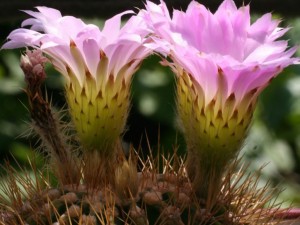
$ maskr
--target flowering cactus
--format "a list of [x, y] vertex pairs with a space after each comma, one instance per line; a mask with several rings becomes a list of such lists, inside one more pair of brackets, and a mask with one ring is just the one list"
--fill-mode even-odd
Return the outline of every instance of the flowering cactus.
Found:
[[[278, 28], [278, 22], [272, 20], [269, 13], [250, 25], [249, 6], [237, 9], [232, 0], [225, 0], [214, 15], [203, 6], [193, 1], [185, 12], [174, 10], [172, 19], [163, 1], [159, 6], [147, 1], [146, 9], [131, 17], [121, 29], [120, 18], [131, 11], [121, 13], [106, 21], [102, 31], [97, 27], [70, 16], [62, 16], [59, 11], [45, 7], [37, 7], [38, 12], [24, 11], [33, 17], [24, 21], [22, 26], [31, 26], [13, 31], [2, 48], [31, 47], [21, 59], [21, 64], [27, 85], [25, 90], [29, 100], [29, 108], [35, 129], [44, 143], [52, 159], [52, 169], [58, 181], [58, 185], [52, 183], [50, 178], [35, 170], [36, 178], [34, 182], [25, 171], [25, 178], [15, 173], [10, 166], [7, 170], [9, 181], [1, 186], [6, 196], [0, 195], [0, 224], [26, 224], [64, 225], [129, 224], [146, 225], [151, 224], [222, 224], [226, 225], [261, 224], [279, 224], [281, 218], [298, 216], [300, 211], [294, 210], [289, 213], [271, 203], [269, 208], [264, 208], [273, 196], [266, 187], [258, 188], [258, 177], [249, 174], [244, 180], [245, 170], [235, 173], [238, 162], [229, 163], [238, 151], [246, 134], [255, 106], [256, 99], [268, 82], [287, 66], [297, 62], [292, 56], [296, 48], [287, 49], [287, 41], [275, 41], [288, 30]], [[178, 117], [188, 145], [187, 163], [176, 154], [160, 158], [148, 157], [145, 161], [132, 153], [126, 159], [120, 145], [120, 137], [124, 129], [130, 102], [129, 96], [131, 79], [143, 59], [154, 50], [171, 58], [171, 62], [164, 60], [177, 74], [177, 95]], [[47, 77], [43, 65], [49, 61], [65, 78], [65, 90], [72, 120], [80, 141], [80, 155], [71, 153], [79, 148], [62, 133], [61, 124], [41, 90], [41, 85]], [[142, 171], [138, 170], [137, 157], [142, 165]], [[159, 173], [161, 161], [163, 173]]]
[[288, 49], [286, 40], [276, 40], [288, 30], [278, 27], [279, 21], [271, 19], [271, 14], [265, 14], [254, 23], [250, 23], [249, 6], [244, 6], [238, 9], [233, 0], [225, 0], [214, 14], [196, 1], [192, 1], [185, 12], [174, 10], [172, 19], [164, 2], [159, 5], [147, 1], [146, 8], [141, 14], [153, 33], [154, 45], [159, 52], [170, 57], [172, 62], [168, 63], [177, 75], [177, 99], [178, 117], [188, 145], [188, 156], [187, 165], [189, 176], [194, 183], [195, 189], [201, 197], [207, 198], [209, 193], [214, 196], [219, 188], [222, 173], [228, 163], [237, 153], [244, 139], [251, 120], [257, 98], [270, 81], [289, 65], [295, 63], [297, 59], [290, 57], [295, 53], [296, 47]]
[[[96, 177], [105, 182], [106, 173], [112, 173], [114, 169], [114, 163], [108, 165], [108, 161], [114, 161], [121, 150], [119, 139], [124, 129], [128, 113], [129, 105], [131, 77], [138, 68], [141, 62], [152, 51], [145, 46], [147, 32], [140, 18], [134, 16], [120, 29], [121, 15], [132, 13], [132, 11], [127, 11], [117, 15], [106, 21], [102, 30], [92, 24], [86, 24], [80, 19], [70, 16], [62, 16], [58, 10], [45, 7], [37, 7], [38, 12], [30, 11], [24, 11], [33, 17], [24, 21], [22, 27], [29, 26], [31, 29], [23, 28], [14, 30], [8, 37], [8, 42], [3, 45], [2, 49], [15, 48], [27, 46], [40, 49], [49, 59], [54, 66], [65, 78], [66, 83], [65, 87], [70, 113], [86, 158], [90, 162], [84, 166], [84, 172], [86, 179], [93, 183]], [[99, 168], [104, 166], [105, 172]]]

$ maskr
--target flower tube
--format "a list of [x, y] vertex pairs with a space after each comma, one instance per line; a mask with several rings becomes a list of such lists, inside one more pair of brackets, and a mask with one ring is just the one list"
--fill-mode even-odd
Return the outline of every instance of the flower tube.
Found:
[[262, 90], [286, 67], [299, 61], [291, 56], [296, 52], [296, 47], [288, 49], [288, 43], [284, 40], [276, 40], [289, 30], [278, 27], [279, 21], [273, 20], [271, 14], [265, 14], [251, 25], [250, 18], [249, 5], [237, 8], [233, 0], [225, 0], [214, 14], [196, 1], [191, 2], [185, 12], [174, 10], [171, 18], [164, 2], [158, 5], [147, 1], [146, 10], [142, 10], [140, 14], [144, 19], [153, 33], [152, 37], [155, 49], [165, 56], [169, 56], [172, 62], [166, 62], [173, 70], [177, 76], [177, 107], [179, 120], [186, 139], [188, 151], [187, 164], [188, 173], [198, 195], [206, 199], [213, 199], [219, 190], [222, 174], [228, 164], [236, 155], [242, 144], [247, 132], [254, 111], [257, 98]]
[[[1, 47], [4, 49], [8, 49], [28, 46], [41, 49], [50, 59], [55, 68], [65, 77], [66, 83], [65, 87], [67, 100], [75, 127], [82, 145], [87, 149], [99, 151], [111, 156], [113, 146], [123, 131], [127, 117], [129, 105], [129, 92], [131, 81], [131, 77], [138, 68], [141, 62], [151, 51], [145, 46], [147, 31], [143, 28], [141, 19], [133, 15], [121, 29], [121, 16], [132, 13], [132, 11], [127, 11], [117, 15], [106, 21], [102, 30], [92, 24], [86, 24], [80, 19], [70, 16], [62, 16], [58, 10], [45, 7], [37, 7], [38, 12], [32, 11], [24, 11], [28, 14], [33, 17], [26, 20], [22, 23], [22, 28], [14, 30], [8, 37], [8, 42]], [[29, 29], [23, 27], [29, 27]]]

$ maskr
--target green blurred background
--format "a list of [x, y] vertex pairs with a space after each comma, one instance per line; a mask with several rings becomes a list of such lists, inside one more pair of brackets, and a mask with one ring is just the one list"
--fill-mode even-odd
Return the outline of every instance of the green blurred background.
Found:
[[[251, 162], [250, 171], [257, 171], [261, 166], [266, 165], [262, 173], [262, 183], [270, 180], [273, 185], [285, 189], [281, 194], [279, 200], [284, 200], [288, 204], [292, 202], [300, 207], [300, 66], [291, 66], [275, 79], [268, 88], [264, 91], [259, 100], [253, 123], [241, 154], [244, 161]], [[145, 60], [140, 70], [136, 73], [132, 87], [132, 106], [127, 126], [127, 131], [124, 137], [124, 141], [131, 143], [137, 148], [140, 144], [147, 153], [148, 149], [147, 138], [154, 152], [159, 148], [170, 152], [177, 144], [182, 154], [185, 148], [184, 141], [181, 134], [176, 125], [174, 93], [174, 76], [170, 69], [160, 66], [158, 56], [152, 56]], [[12, 164], [16, 164], [13, 158], [23, 166], [28, 166], [28, 157], [33, 156], [33, 150], [37, 145], [38, 140], [30, 134], [29, 124], [30, 119], [27, 109], [27, 99], [23, 89], [25, 85], [22, 72], [19, 67], [19, 59], [23, 50], [1, 50], [0, 55], [0, 163], [4, 164], [4, 160], [9, 160]], [[284, 18], [281, 25], [293, 27], [284, 38], [290, 40], [290, 46], [300, 43], [300, 12], [298, 17], [295, 11], [288, 12], [277, 10], [277, 1], [273, 0], [275, 4], [263, 5], [264, 1], [251, 3], [253, 18], [257, 18], [263, 12], [274, 11], [274, 17]], [[62, 8], [66, 13], [74, 11], [76, 15], [83, 16], [87, 22], [100, 23], [111, 14], [124, 8], [130, 9], [134, 6], [139, 6], [141, 1], [134, 1], [120, 7], [107, 9], [109, 13], [103, 14], [94, 11], [89, 14], [85, 11], [93, 9], [84, 9], [81, 14], [78, 8], [78, 1], [71, 2], [67, 1], [56, 2], [42, 1], [38, 5], [55, 5], [58, 9]], [[0, 20], [1, 31], [0, 36], [0, 44], [4, 43], [9, 32], [19, 27], [24, 16], [22, 12], [18, 12], [19, 8], [30, 9], [34, 1], [28, 1], [27, 5], [22, 1], [14, 1], [14, 8], [7, 8], [6, 14]], [[62, 77], [48, 65], [47, 69], [48, 77], [45, 85], [48, 95], [52, 97], [53, 106], [58, 110], [65, 105]], [[188, 1], [167, 1], [169, 6], [186, 7]], [[213, 10], [222, 1], [213, 1]], [[105, 12], [104, 8], [99, 8], [99, 12]], [[281, 1], [282, 5], [289, 2]], [[255, 4], [262, 4], [258, 8]], [[13, 14], [8, 14], [9, 9]], [[293, 6], [287, 5], [293, 10]], [[39, 167], [44, 163], [40, 162]]]

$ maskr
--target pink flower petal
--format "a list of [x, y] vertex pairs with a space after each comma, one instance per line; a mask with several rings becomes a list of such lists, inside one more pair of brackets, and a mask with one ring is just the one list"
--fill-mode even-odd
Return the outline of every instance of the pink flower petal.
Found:
[[102, 31], [103, 35], [109, 37], [109, 39], [114, 40], [116, 39], [119, 33], [121, 24], [121, 17], [124, 15], [129, 14], [134, 12], [132, 11], [125, 11], [125, 12], [118, 14], [105, 22], [104, 26]]
[[241, 102], [245, 94], [253, 89], [262, 90], [271, 78], [277, 76], [280, 71], [285, 67], [291, 64], [298, 63], [300, 59], [292, 58], [296, 48], [288, 49], [288, 45], [286, 41], [276, 41], [288, 30], [278, 27], [279, 21], [273, 20], [271, 14], [265, 14], [251, 25], [250, 16], [250, 7], [248, 6], [237, 8], [233, 0], [224, 0], [218, 9], [214, 14], [199, 3], [192, 1], [185, 12], [176, 10], [173, 10], [173, 16], [171, 19], [169, 12], [164, 10], [165, 3], [157, 5], [153, 3], [147, 2], [146, 8], [141, 15], [152, 31], [155, 35], [152, 39], [154, 43], [149, 46], [165, 56], [170, 56], [176, 65], [188, 72], [197, 81], [204, 91], [206, 102], [211, 100], [220, 88], [217, 80], [218, 70], [223, 71], [227, 85], [227, 88], [222, 87], [225, 100], [230, 94], [234, 93], [236, 98]]
[[[98, 27], [92, 24], [86, 24], [80, 19], [70, 16], [62, 16], [58, 10], [46, 7], [37, 7], [38, 12], [29, 10], [24, 12], [33, 17], [23, 21], [22, 26], [27, 27], [28, 25], [30, 29], [23, 28], [13, 31], [8, 37], [8, 42], [3, 45], [2, 48], [16, 48], [29, 46], [39, 48], [49, 56], [54, 65], [68, 80], [71, 72], [78, 80], [81, 86], [85, 85], [86, 76], [92, 76], [96, 79], [103, 80], [103, 78], [99, 78], [99, 74], [106, 76], [112, 73], [118, 73], [121, 68], [126, 64], [137, 65], [146, 55], [150, 54], [151, 49], [147, 50], [144, 44], [149, 38], [147, 38], [148, 33], [148, 28], [141, 17], [133, 16], [126, 25], [121, 28], [121, 17], [126, 14], [130, 14], [134, 11], [126, 11], [117, 15], [106, 21], [102, 33]], [[109, 70], [105, 72], [99, 72], [99, 67], [101, 60], [101, 55], [104, 51], [109, 62]], [[134, 72], [133, 69], [129, 69], [129, 73]], [[130, 62], [135, 59], [137, 62]]]
[[89, 71], [94, 78], [96, 78], [97, 69], [100, 59], [100, 50], [98, 45], [96, 41], [92, 39], [87, 39], [89, 40], [84, 40], [82, 48], [82, 52], [85, 60], [85, 64], [86, 64]]

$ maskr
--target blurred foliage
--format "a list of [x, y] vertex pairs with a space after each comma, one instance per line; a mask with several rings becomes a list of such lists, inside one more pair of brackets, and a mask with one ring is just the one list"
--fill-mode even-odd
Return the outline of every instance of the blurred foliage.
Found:
[[[249, 132], [249, 136], [246, 140], [241, 155], [245, 156], [245, 161], [251, 162], [250, 170], [257, 170], [263, 165], [268, 163], [263, 171], [263, 178], [286, 189], [279, 198], [282, 200], [293, 201], [300, 206], [300, 197], [298, 193], [300, 189], [300, 66], [292, 66], [284, 71], [281, 75], [276, 78], [260, 97], [253, 124]], [[164, 67], [159, 64], [160, 59], [156, 56], [152, 56], [145, 60], [141, 68], [135, 76], [132, 85], [132, 105], [125, 134], [124, 141], [133, 144], [137, 149], [140, 145], [144, 151], [148, 151], [150, 145], [153, 151], [162, 150], [169, 151], [178, 145], [180, 153], [184, 152], [185, 147], [183, 138], [176, 124], [176, 110], [174, 89], [175, 85], [175, 77], [169, 68]], [[3, 49], [0, 53], [0, 163], [7, 159], [14, 163], [13, 159], [26, 166], [28, 162], [27, 158], [33, 155], [32, 149], [36, 147], [38, 140], [30, 135], [29, 123], [30, 119], [28, 113], [26, 95], [22, 89], [25, 85], [22, 73], [19, 67], [19, 59], [21, 50], [9, 51]], [[49, 66], [47, 70], [48, 78], [46, 84], [48, 94], [52, 99], [54, 108], [59, 109], [65, 105], [62, 77]], [[300, 17], [283, 22], [293, 28], [289, 32], [286, 38], [290, 39], [290, 45], [299, 44], [300, 36]], [[3, 41], [5, 36], [0, 37]]]

